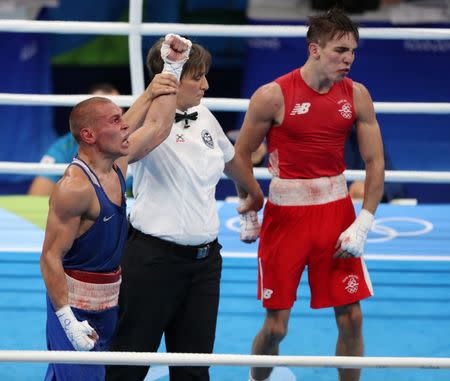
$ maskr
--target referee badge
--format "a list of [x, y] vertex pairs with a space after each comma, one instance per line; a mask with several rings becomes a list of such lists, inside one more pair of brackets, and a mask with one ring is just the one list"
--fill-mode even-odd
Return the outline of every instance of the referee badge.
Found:
[[214, 148], [214, 144], [213, 139], [210, 133], [205, 129], [201, 133], [202, 138], [205, 145], [212, 149]]

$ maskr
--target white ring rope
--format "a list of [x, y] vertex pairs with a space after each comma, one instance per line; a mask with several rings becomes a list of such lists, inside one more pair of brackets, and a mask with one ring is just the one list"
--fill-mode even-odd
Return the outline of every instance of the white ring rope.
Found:
[[[88, 94], [72, 95], [51, 95], [29, 94], [0, 93], [0, 105], [22, 105], [45, 106], [73, 106], [82, 101], [93, 96]], [[379, 113], [392, 114], [408, 113], [415, 114], [450, 114], [450, 103], [442, 102], [374, 102], [375, 111]], [[203, 98], [202, 103], [213, 111], [229, 111], [244, 112], [248, 110], [249, 99], [231, 98]], [[107, 96], [121, 107], [129, 107], [136, 98], [130, 95], [120, 95], [118, 96]]]
[[[9, 105], [21, 105], [44, 106], [73, 106], [86, 99], [92, 97], [92, 94], [66, 95], [54, 95], [30, 94], [0, 93], [0, 104]], [[106, 97], [111, 99], [118, 105], [122, 107], [129, 107], [136, 98], [131, 95], [125, 95], [111, 96], [107, 95]]]
[[[425, 183], [450, 183], [450, 172], [442, 171], [419, 171], [385, 170], [385, 182], [391, 182], [414, 183], [416, 182]], [[348, 181], [361, 180], [365, 179], [365, 170], [347, 170], [343, 172]], [[253, 168], [254, 173], [256, 178], [261, 179], [271, 179], [272, 177], [267, 168]], [[0, 166], [0, 172], [1, 170], [1, 164]]]
[[[21, 32], [67, 34], [116, 35], [127, 35], [137, 30], [140, 34], [158, 36], [173, 33], [201, 36], [230, 37], [306, 37], [307, 26], [277, 25], [238, 25], [163, 23], [143, 23], [139, 25], [130, 24], [125, 22], [95, 22], [61, 21], [13, 20], [8, 20], [0, 20], [0, 31], [7, 32]], [[430, 39], [435, 40], [450, 40], [450, 28], [382, 28], [364, 27], [359, 29], [361, 37], [367, 39], [399, 39], [422, 40]]]
[[[371, 254], [364, 254], [364, 259], [367, 261], [400, 262], [450, 262], [450, 256], [445, 254], [439, 255], [427, 255], [405, 254], [380, 254], [375, 253]], [[9, 254], [13, 253], [18, 254], [34, 255], [36, 254], [40, 255], [42, 251], [42, 246], [37, 246], [33, 247], [0, 247], [0, 255], [5, 253]], [[253, 259], [252, 260], [257, 258], [257, 252], [251, 252], [247, 253], [241, 252], [233, 252], [224, 251], [220, 254], [224, 258]]]
[[[450, 256], [445, 254], [441, 255], [427, 255], [405, 254], [380, 254], [375, 253], [371, 254], [364, 254], [364, 260], [366, 261], [411, 262], [450, 262]], [[42, 252], [42, 247], [26, 248], [14, 248], [0, 247], [0, 252], [10, 253], [13, 252], [15, 253], [34, 254]], [[238, 252], [231, 252], [223, 251], [220, 255], [224, 258], [254, 259], [257, 259], [257, 253], [255, 252], [250, 253]]]
[[184, 366], [205, 366], [210, 365], [235, 366], [270, 367], [280, 366], [293, 367], [361, 368], [411, 368], [434, 369], [450, 369], [450, 358], [410, 357], [361, 357], [339, 356], [279, 356], [232, 354], [198, 354], [176, 353], [148, 353], [126, 352], [89, 352], [51, 351], [1, 350], [0, 355], [0, 362], [37, 362], [120, 365], [161, 365]]
[[[450, 172], [440, 171], [397, 171], [387, 170], [385, 173], [385, 182], [416, 183], [450, 183]], [[62, 175], [68, 164], [49, 164], [37, 163], [15, 162], [0, 162], [0, 174], [13, 174], [36, 175]], [[365, 179], [365, 170], [347, 170], [343, 173], [348, 181], [361, 180]], [[253, 168], [256, 179], [271, 179], [272, 177], [267, 168]], [[226, 178], [224, 174], [222, 178]]]

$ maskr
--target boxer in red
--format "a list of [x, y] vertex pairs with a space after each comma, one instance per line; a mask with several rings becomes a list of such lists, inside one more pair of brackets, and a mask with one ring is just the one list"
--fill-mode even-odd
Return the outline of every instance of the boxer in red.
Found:
[[[303, 270], [307, 265], [311, 296], [311, 308], [334, 307], [338, 331], [336, 356], [363, 356], [362, 315], [359, 301], [373, 294], [371, 283], [362, 256], [366, 239], [383, 192], [384, 174], [383, 144], [371, 97], [366, 87], [346, 77], [354, 61], [359, 37], [358, 28], [340, 9], [332, 9], [325, 14], [311, 18], [307, 34], [308, 57], [303, 66], [259, 88], [252, 96], [236, 146], [236, 154], [242, 157], [251, 172], [251, 154], [266, 137], [269, 151], [269, 169], [273, 176], [270, 187], [268, 201], [265, 207], [258, 252], [258, 295], [267, 311], [263, 327], [254, 339], [252, 353], [257, 354], [278, 355], [280, 343], [286, 335], [291, 309], [296, 298], [296, 292]], [[365, 192], [362, 210], [356, 218], [343, 173], [345, 169], [344, 144], [354, 123], [357, 131], [359, 149], [366, 168]], [[242, 216], [241, 240], [252, 243], [258, 236], [258, 223], [254, 216]], [[267, 381], [273, 368], [252, 368], [249, 380]], [[339, 369], [339, 380], [344, 381], [358, 381], [360, 376], [360, 369]], [[239, 196], [245, 198], [245, 192], [238, 188]]]

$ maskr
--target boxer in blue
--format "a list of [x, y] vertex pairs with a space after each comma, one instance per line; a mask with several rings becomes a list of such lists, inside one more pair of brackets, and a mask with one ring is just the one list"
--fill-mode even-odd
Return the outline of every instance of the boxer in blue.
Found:
[[[124, 116], [121, 109], [107, 98], [95, 97], [85, 100], [74, 107], [69, 118], [71, 132], [79, 145], [78, 154], [55, 187], [49, 201], [49, 211], [42, 254], [40, 262], [42, 274], [47, 288], [47, 345], [49, 350], [106, 351], [116, 326], [118, 296], [121, 277], [119, 262], [127, 232], [125, 189], [124, 179], [128, 164], [140, 159], [163, 141], [170, 132], [175, 112], [178, 84], [176, 72], [181, 70], [189, 55], [191, 42], [176, 35], [167, 35], [161, 52], [167, 67], [161, 75], [155, 79]], [[104, 380], [104, 365], [49, 364], [45, 380]]]

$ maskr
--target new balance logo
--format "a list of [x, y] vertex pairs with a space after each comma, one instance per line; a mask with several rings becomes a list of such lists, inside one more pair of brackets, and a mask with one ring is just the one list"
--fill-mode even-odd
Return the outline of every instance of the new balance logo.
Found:
[[308, 112], [311, 105], [311, 103], [307, 102], [303, 103], [296, 103], [294, 107], [290, 114], [290, 115], [294, 115], [305, 114]]

